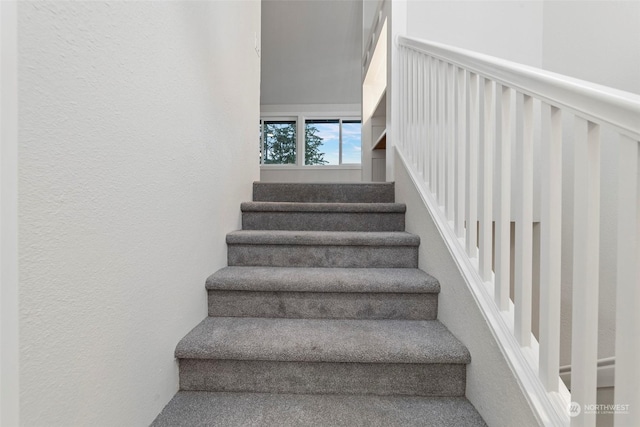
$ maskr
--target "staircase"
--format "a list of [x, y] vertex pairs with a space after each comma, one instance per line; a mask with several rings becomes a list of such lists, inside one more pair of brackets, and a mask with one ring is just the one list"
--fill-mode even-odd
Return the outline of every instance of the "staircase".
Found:
[[241, 205], [243, 229], [228, 234], [228, 266], [207, 278], [209, 316], [179, 342], [175, 354], [179, 360], [180, 390], [151, 426], [477, 426], [486, 424], [465, 397], [466, 364], [470, 362], [469, 352], [436, 318], [439, 281], [418, 269], [419, 238], [404, 231], [404, 205], [394, 203], [394, 184], [286, 184], [254, 183], [254, 201]]

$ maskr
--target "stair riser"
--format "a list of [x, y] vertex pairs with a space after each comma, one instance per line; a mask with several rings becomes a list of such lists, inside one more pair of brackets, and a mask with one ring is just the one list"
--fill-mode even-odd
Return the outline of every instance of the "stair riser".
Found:
[[209, 299], [209, 316], [218, 317], [254, 317], [279, 318], [369, 319], [435, 320], [437, 315], [437, 294], [400, 294], [378, 293], [327, 293], [305, 292], [267, 292], [221, 291], [208, 291]]
[[268, 183], [253, 183], [253, 201], [276, 202], [296, 202], [319, 203], [393, 203], [395, 198], [393, 183], [379, 184], [308, 184]]
[[465, 391], [466, 366], [455, 364], [382, 364], [352, 363], [315, 363], [293, 362], [250, 361], [192, 359], [180, 359], [180, 389], [194, 391], [219, 391], [307, 394], [354, 394], [387, 395], [442, 396], [463, 396]]
[[262, 266], [285, 267], [337, 267], [360, 268], [418, 268], [418, 248], [414, 246], [345, 246], [311, 245], [260, 245], [228, 244], [228, 266]]
[[404, 213], [319, 213], [297, 212], [245, 212], [242, 216], [242, 228], [246, 230], [290, 230], [313, 231], [404, 231], [405, 225], [404, 221], [405, 217]]

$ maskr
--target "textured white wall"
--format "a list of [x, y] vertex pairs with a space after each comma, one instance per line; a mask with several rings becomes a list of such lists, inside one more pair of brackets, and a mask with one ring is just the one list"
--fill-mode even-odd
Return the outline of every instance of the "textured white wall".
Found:
[[19, 357], [18, 286], [17, 225], [18, 221], [17, 210], [18, 194], [17, 175], [17, 141], [18, 127], [17, 108], [18, 104], [17, 91], [17, 2], [1, 1], [0, 6], [0, 128], [0, 257], [0, 426], [13, 426], [18, 424], [19, 405], [18, 398], [19, 377], [18, 373]]
[[226, 263], [225, 233], [240, 227], [239, 202], [251, 199], [251, 182], [259, 178], [256, 126], [259, 116], [259, 59], [255, 51], [255, 34], [260, 34], [260, 1], [170, 2], [46, 2], [19, 3], [19, 138], [20, 374], [21, 424], [27, 426], [147, 426], [177, 390], [177, 367], [173, 354], [176, 342], [206, 315], [205, 278]]

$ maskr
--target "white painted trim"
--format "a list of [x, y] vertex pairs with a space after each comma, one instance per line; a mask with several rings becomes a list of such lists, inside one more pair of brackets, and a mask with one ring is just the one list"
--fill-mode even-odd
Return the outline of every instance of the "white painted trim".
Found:
[[399, 36], [399, 43], [466, 69], [471, 72], [487, 77], [496, 82], [554, 106], [570, 111], [594, 123], [611, 125], [619, 132], [636, 140], [640, 139], [640, 95], [604, 86], [483, 54], [438, 43]]
[[18, 149], [17, 38], [17, 1], [0, 1], [0, 40], [1, 46], [0, 69], [0, 125], [1, 133], [0, 166], [0, 426], [19, 426], [19, 295], [18, 272], [18, 185]]
[[520, 347], [514, 336], [513, 303], [510, 301], [508, 310], [500, 311], [494, 301], [490, 284], [482, 281], [477, 271], [478, 258], [468, 258], [464, 246], [464, 239], [455, 236], [453, 224], [449, 222], [419, 175], [406, 159], [401, 150], [396, 147], [396, 152], [430, 213], [438, 230], [457, 265], [467, 285], [483, 316], [489, 325], [498, 345], [540, 424], [547, 426], [568, 426], [570, 421], [567, 409], [570, 401], [570, 393], [558, 376], [559, 392], [547, 393], [532, 366], [538, 366], [538, 343], [535, 337], [531, 336], [531, 347]]
[[397, 42], [399, 34], [407, 34], [408, 18], [408, 8], [406, 0], [397, 0], [389, 2], [388, 13], [391, 17], [391, 24], [387, 31], [387, 80], [386, 97], [387, 103], [386, 110], [386, 128], [388, 137], [386, 143], [386, 177], [386, 181], [390, 182], [395, 180], [395, 163], [393, 146], [395, 146], [399, 140], [399, 135], [400, 117], [399, 113], [400, 101], [400, 80], [403, 76], [400, 73], [400, 48]]
[[261, 116], [266, 117], [270, 117], [274, 115], [288, 115], [297, 116], [301, 114], [308, 115], [318, 115], [324, 117], [331, 117], [335, 115], [343, 115], [356, 117], [360, 117], [361, 113], [361, 104], [272, 104], [260, 105]]
[[[615, 369], [615, 357], [599, 359], [597, 363], [597, 387], [600, 388], [614, 387]], [[571, 377], [572, 365], [565, 365], [560, 367], [560, 377], [570, 390], [571, 385]]]
[[324, 170], [358, 170], [363, 167], [359, 164], [353, 164], [331, 165], [310, 165], [300, 166], [291, 164], [287, 165], [273, 164], [268, 164], [264, 165], [260, 165], [261, 169], [268, 170], [302, 170], [300, 171], [317, 169]]

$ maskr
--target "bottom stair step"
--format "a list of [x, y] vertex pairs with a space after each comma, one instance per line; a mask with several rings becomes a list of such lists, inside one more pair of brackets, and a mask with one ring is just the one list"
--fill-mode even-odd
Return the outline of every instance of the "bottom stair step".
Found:
[[308, 426], [320, 427], [337, 426], [353, 427], [358, 426], [403, 427], [412, 426], [465, 427], [486, 425], [471, 403], [463, 397], [435, 398], [376, 396], [301, 395], [256, 393], [226, 393], [181, 391], [177, 393], [152, 424], [151, 427], [208, 426], [234, 427], [239, 426], [267, 426], [282, 427], [293, 426], [297, 427]]

